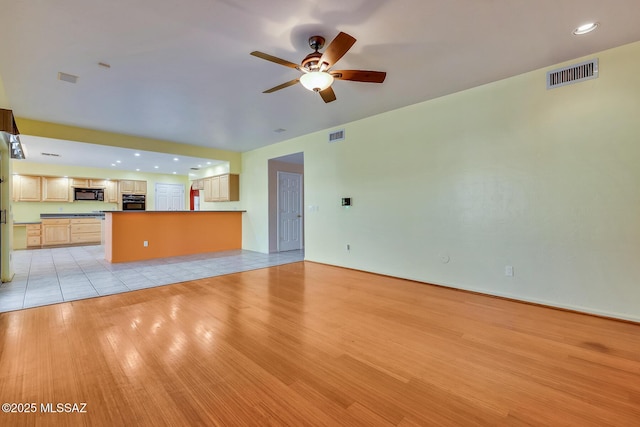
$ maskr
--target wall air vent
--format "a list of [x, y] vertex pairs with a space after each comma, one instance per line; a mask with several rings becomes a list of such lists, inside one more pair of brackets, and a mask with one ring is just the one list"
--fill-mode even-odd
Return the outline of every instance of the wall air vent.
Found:
[[340, 130], [329, 133], [329, 137], [328, 141], [329, 143], [333, 143], [341, 141], [345, 139], [345, 133], [344, 128]]
[[575, 83], [586, 80], [594, 79], [598, 77], [598, 58], [547, 72], [547, 89], [550, 89]]
[[41, 152], [40, 154], [43, 156], [56, 157], [60, 157], [60, 155], [56, 153], [51, 153]]

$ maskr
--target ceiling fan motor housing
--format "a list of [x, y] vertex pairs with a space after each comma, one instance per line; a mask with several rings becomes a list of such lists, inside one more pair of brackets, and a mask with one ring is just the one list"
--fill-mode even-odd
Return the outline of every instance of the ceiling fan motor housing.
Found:
[[322, 54], [316, 51], [316, 52], [311, 53], [305, 57], [301, 63], [302, 67], [309, 71], [316, 71], [320, 68], [319, 65], [319, 61], [322, 56]]

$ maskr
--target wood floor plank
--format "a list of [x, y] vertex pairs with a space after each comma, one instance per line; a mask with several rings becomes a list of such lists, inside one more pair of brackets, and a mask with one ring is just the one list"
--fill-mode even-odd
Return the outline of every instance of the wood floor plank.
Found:
[[[640, 325], [595, 317], [315, 263], [302, 262], [103, 297], [0, 314], [0, 395], [5, 403], [37, 403], [37, 413], [0, 413], [0, 425], [146, 425], [245, 426], [266, 425], [354, 426], [481, 425], [532, 426], [546, 425], [613, 426], [640, 425]], [[43, 413], [39, 404], [86, 403], [86, 413]]]

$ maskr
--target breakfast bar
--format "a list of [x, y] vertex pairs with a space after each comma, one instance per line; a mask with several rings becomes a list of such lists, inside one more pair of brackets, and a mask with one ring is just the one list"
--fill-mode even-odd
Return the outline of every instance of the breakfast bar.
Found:
[[242, 211], [121, 211], [105, 212], [104, 235], [105, 260], [113, 263], [126, 262], [228, 250], [241, 249], [242, 243]]

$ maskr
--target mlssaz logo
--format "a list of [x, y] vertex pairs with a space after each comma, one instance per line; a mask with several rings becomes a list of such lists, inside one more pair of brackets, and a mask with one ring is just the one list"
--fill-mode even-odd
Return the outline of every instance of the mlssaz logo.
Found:
[[45, 413], [87, 413], [86, 408], [87, 404], [83, 402], [81, 403], [57, 403], [55, 404], [50, 402], [48, 403], [41, 403], [40, 412]]

